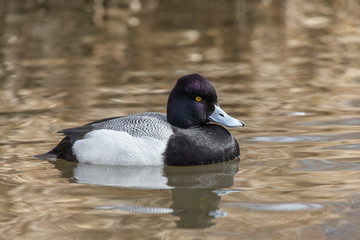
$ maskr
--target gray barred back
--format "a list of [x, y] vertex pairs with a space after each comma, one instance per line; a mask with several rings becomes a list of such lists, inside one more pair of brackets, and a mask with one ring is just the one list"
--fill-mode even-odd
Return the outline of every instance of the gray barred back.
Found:
[[126, 132], [133, 136], [138, 137], [150, 137], [161, 140], [168, 140], [173, 133], [171, 126], [167, 120], [166, 114], [151, 112], [145, 113], [140, 113], [112, 119], [105, 121], [91, 124], [93, 130], [107, 129], [111, 130], [120, 131]]

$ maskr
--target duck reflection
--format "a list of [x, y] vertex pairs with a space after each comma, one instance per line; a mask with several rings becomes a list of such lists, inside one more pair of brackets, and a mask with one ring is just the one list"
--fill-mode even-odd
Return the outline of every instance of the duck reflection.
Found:
[[172, 204], [170, 208], [157, 208], [133, 206], [112, 206], [100, 207], [103, 209], [120, 209], [134, 212], [160, 214], [161, 213], [171, 213], [179, 218], [176, 223], [179, 228], [206, 228], [214, 225], [213, 218], [226, 216], [226, 213], [219, 211], [219, 204], [221, 200], [221, 195], [229, 191], [221, 189], [232, 187], [234, 183], [234, 177], [238, 170], [239, 159], [217, 164], [188, 167], [174, 167], [162, 166], [136, 167], [112, 166], [81, 164], [81, 163], [76, 164], [59, 160], [53, 163], [62, 173], [63, 177], [69, 178], [73, 182], [109, 186], [114, 186], [126, 188], [147, 189], [170, 189], [172, 196]]
[[232, 161], [219, 164], [199, 166], [197, 167], [164, 167], [164, 174], [168, 180], [167, 184], [173, 187], [172, 192], [172, 197], [173, 203], [170, 207], [174, 210], [173, 215], [178, 216], [177, 226], [180, 228], [205, 228], [214, 224], [211, 220], [217, 217], [227, 215], [219, 210], [219, 204], [221, 200], [221, 192], [215, 190], [231, 187], [234, 183], [234, 177], [238, 170], [238, 166], [239, 160]]

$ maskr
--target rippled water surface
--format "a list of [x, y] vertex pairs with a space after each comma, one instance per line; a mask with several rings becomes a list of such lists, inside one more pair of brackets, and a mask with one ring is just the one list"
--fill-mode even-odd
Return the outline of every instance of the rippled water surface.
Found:
[[[359, 1], [256, 1], [188, 1], [142, 0], [74, 1], [0, 1], [0, 239], [360, 239], [360, 38]], [[59, 160], [52, 162], [38, 160], [30, 156], [48, 151], [62, 138], [56, 131], [102, 118], [150, 111], [165, 112], [167, 97], [175, 82], [181, 75], [198, 72], [211, 80], [218, 92], [220, 104], [229, 114], [246, 122], [246, 127], [229, 130], [239, 142], [241, 150], [240, 159], [221, 164], [193, 167], [115, 167], [78, 164]]]

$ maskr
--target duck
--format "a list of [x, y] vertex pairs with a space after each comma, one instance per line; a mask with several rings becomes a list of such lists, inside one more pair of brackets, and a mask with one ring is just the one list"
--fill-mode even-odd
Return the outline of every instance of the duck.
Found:
[[65, 129], [57, 132], [63, 134], [64, 138], [51, 150], [44, 154], [34, 156], [42, 159], [62, 159], [75, 162], [102, 165], [145, 166], [157, 166], [161, 165], [176, 166], [187, 166], [220, 163], [239, 158], [240, 150], [238, 142], [226, 128], [244, 127], [244, 122], [232, 117], [219, 107], [216, 91], [211, 82], [199, 74], [194, 73], [179, 78], [169, 95], [167, 105], [167, 114], [155, 112], [136, 113], [131, 115], [101, 119], [87, 124], [83, 126]]

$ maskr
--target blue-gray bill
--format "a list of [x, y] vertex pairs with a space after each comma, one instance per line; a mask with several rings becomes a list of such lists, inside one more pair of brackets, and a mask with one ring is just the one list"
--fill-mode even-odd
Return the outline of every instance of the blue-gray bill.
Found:
[[245, 123], [240, 120], [234, 118], [228, 115], [225, 111], [221, 109], [219, 105], [215, 105], [215, 109], [213, 113], [209, 116], [209, 120], [213, 122], [215, 122], [227, 127], [237, 127], [239, 126], [244, 127], [245, 125]]

